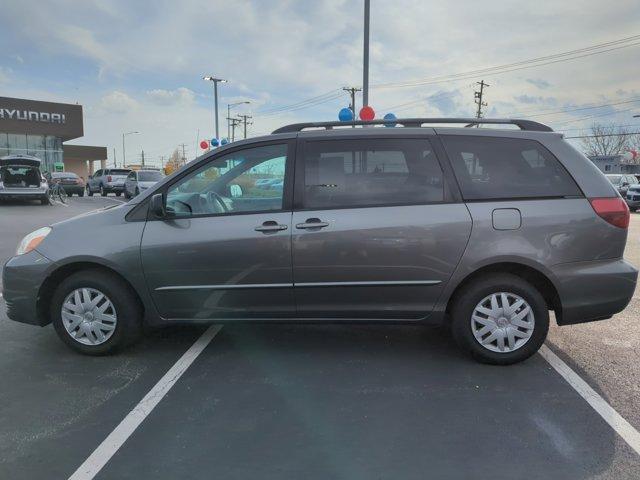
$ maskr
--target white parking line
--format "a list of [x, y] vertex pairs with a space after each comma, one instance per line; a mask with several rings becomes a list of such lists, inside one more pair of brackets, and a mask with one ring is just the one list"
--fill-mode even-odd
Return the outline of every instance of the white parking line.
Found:
[[640, 455], [640, 433], [627, 421], [622, 416], [563, 361], [544, 344], [539, 352], [544, 359], [575, 389], [578, 393], [623, 439], [634, 451]]
[[86, 480], [93, 479], [157, 405], [220, 330], [223, 326], [213, 325], [208, 328], [132, 410], [71, 476], [68, 480]]

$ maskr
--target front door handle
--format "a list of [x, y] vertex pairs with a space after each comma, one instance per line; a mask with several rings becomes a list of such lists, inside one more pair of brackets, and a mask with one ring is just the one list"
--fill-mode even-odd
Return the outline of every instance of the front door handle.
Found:
[[289, 227], [283, 224], [279, 224], [274, 221], [265, 221], [262, 225], [255, 227], [254, 230], [265, 233], [275, 232], [285, 230]]
[[329, 226], [329, 222], [324, 222], [317, 218], [309, 218], [303, 223], [299, 223], [295, 225], [297, 229], [306, 229], [323, 228]]

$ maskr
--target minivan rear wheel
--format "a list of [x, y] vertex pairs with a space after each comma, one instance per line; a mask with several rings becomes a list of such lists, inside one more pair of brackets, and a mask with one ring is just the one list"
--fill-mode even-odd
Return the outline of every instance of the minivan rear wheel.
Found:
[[474, 280], [455, 296], [451, 310], [452, 320], [451, 324], [453, 336], [460, 347], [471, 354], [476, 360], [486, 363], [501, 365], [513, 364], [524, 360], [537, 352], [546, 338], [549, 326], [548, 306], [539, 291], [530, 283], [515, 275], [506, 274], [491, 274]]
[[50, 313], [55, 330], [62, 341], [75, 351], [89, 355], [102, 355], [109, 354], [137, 340], [141, 334], [142, 314], [138, 300], [127, 284], [114, 275], [100, 270], [91, 269], [75, 273], [63, 280], [53, 294]]

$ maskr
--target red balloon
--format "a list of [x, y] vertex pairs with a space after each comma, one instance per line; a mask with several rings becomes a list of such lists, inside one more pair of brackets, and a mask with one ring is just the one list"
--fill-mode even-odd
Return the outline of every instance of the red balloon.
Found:
[[200, 142], [200, 148], [203, 149], [203, 150], [208, 148], [209, 147], [209, 143], [205, 140], [204, 140]]
[[372, 107], [368, 106], [365, 106], [360, 110], [359, 115], [362, 121], [370, 121], [374, 119], [375, 117], [375, 112]]

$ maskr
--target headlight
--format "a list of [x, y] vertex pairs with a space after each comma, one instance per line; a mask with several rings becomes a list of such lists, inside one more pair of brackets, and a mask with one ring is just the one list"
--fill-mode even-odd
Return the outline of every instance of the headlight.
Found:
[[43, 227], [31, 233], [24, 237], [17, 248], [16, 255], [22, 255], [27, 253], [35, 249], [44, 239], [51, 231], [51, 227]]

